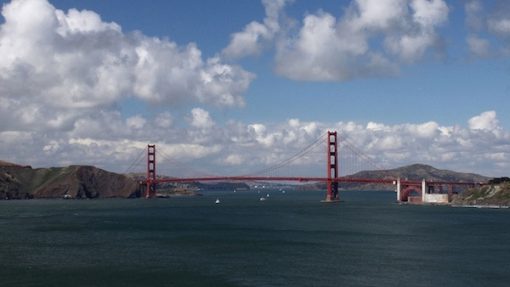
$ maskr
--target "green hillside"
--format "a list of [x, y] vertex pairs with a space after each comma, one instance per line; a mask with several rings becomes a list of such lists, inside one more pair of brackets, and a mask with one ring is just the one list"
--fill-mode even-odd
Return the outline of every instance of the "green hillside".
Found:
[[26, 167], [4, 162], [0, 162], [0, 199], [52, 198], [60, 198], [64, 197], [75, 198], [121, 197], [131, 197], [137, 195], [138, 189], [138, 185], [136, 181], [125, 176], [113, 173], [90, 166], [76, 166], [44, 168], [33, 169], [30, 167]]

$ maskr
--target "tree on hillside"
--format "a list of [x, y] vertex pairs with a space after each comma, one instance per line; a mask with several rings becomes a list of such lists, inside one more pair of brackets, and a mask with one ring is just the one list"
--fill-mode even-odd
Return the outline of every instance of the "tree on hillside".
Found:
[[489, 179], [489, 184], [500, 184], [506, 182], [510, 182], [510, 178], [508, 177], [501, 177], [497, 178], [494, 178], [490, 180]]

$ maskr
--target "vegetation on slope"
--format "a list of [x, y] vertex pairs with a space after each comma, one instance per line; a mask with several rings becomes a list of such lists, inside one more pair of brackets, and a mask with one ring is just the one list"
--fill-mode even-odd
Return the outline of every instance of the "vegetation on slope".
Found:
[[457, 195], [453, 200], [453, 204], [464, 205], [489, 205], [510, 206], [510, 178], [497, 178], [489, 181], [489, 185], [478, 187], [472, 188], [467, 190], [461, 194]]
[[[438, 169], [428, 165], [420, 164], [415, 164], [406, 166], [394, 169], [385, 170], [363, 171], [354, 174], [348, 177], [359, 178], [392, 179], [400, 178], [407, 180], [420, 180], [424, 179], [430, 181], [440, 181], [463, 182], [487, 182], [490, 178], [478, 174], [457, 172], [443, 169]], [[373, 184], [346, 184], [343, 188], [350, 189], [375, 190], [393, 190], [394, 186]]]
[[138, 190], [138, 186], [137, 182], [123, 175], [113, 173], [90, 166], [73, 166], [58, 168], [44, 168], [34, 169], [12, 164], [4, 164], [0, 166], [0, 199], [54, 198], [87, 198], [110, 197], [131, 197], [137, 195]]
[[469, 173], [464, 173], [441, 169], [438, 169], [428, 165], [420, 164], [415, 164], [406, 166], [394, 169], [384, 170], [362, 171], [350, 176], [350, 177], [361, 178], [398, 178], [412, 180], [421, 180], [423, 179], [435, 181], [456, 181], [460, 182], [464, 181], [469, 182], [475, 181], [476, 182], [486, 182], [489, 178], [477, 174]]

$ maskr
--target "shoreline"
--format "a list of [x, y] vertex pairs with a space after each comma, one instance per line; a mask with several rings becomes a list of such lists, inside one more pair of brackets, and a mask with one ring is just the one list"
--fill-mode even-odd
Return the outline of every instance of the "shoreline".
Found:
[[443, 203], [416, 203], [398, 202], [399, 205], [406, 205], [427, 206], [447, 206], [457, 208], [469, 208], [488, 209], [510, 209], [510, 205], [485, 204], [465, 204]]
[[486, 204], [477, 204], [473, 205], [469, 204], [450, 204], [450, 206], [460, 208], [470, 208], [489, 209], [509, 209], [510, 207], [510, 206], [506, 205], [502, 205]]

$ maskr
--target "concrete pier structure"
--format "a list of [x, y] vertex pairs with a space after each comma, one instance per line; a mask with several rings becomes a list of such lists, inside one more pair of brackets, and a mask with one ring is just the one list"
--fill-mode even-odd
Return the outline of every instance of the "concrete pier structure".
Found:
[[397, 198], [397, 202], [400, 202], [402, 200], [401, 193], [401, 182], [400, 178], [397, 178], [396, 185]]
[[[397, 202], [407, 202], [411, 204], [448, 204], [450, 200], [451, 195], [447, 194], [439, 193], [434, 192], [436, 186], [432, 183], [429, 185], [425, 179], [422, 179], [421, 183], [408, 184], [405, 180], [403, 184], [400, 177], [394, 183], [396, 186]], [[421, 194], [418, 196], [410, 196], [410, 192], [414, 191]]]
[[423, 179], [422, 182], [421, 192], [422, 198], [422, 203], [425, 203], [426, 201], [426, 196], [427, 192], [426, 187], [427, 187], [425, 179]]

